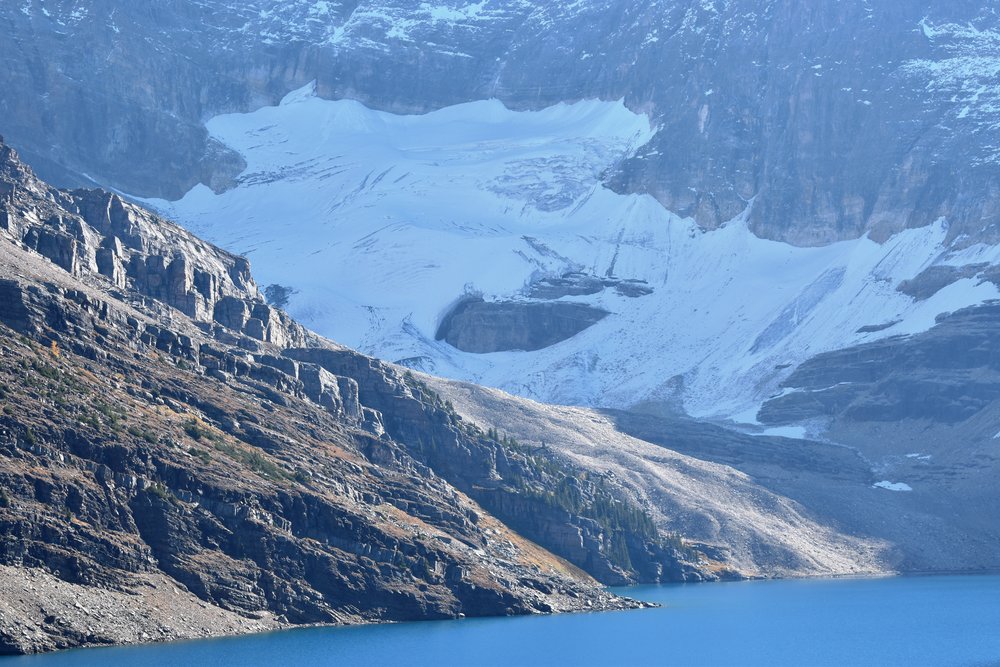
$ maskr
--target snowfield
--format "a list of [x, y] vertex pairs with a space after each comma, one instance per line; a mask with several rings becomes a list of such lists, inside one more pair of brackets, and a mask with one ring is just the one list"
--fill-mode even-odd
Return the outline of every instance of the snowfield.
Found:
[[[250, 258], [260, 284], [279, 283], [297, 290], [287, 310], [314, 330], [367, 353], [444, 376], [473, 381], [545, 402], [623, 408], [646, 402], [681, 406], [692, 415], [752, 422], [757, 409], [794, 367], [814, 354], [881, 337], [913, 333], [929, 328], [938, 314], [1000, 296], [995, 285], [970, 278], [957, 282], [919, 303], [895, 289], [930, 265], [1000, 261], [997, 249], [977, 246], [957, 254], [945, 249], [946, 221], [900, 234], [881, 245], [865, 237], [820, 248], [800, 248], [754, 237], [740, 218], [710, 233], [673, 214], [648, 196], [617, 194], [601, 186], [602, 173], [649, 141], [655, 132], [646, 117], [632, 113], [620, 102], [584, 101], [533, 112], [514, 112], [495, 100], [463, 104], [416, 117], [375, 112], [353, 101], [321, 101], [309, 86], [288, 96], [278, 107], [217, 117], [207, 124], [212, 136], [243, 154], [248, 166], [237, 187], [218, 196], [201, 185], [176, 202], [147, 202], [201, 236]], [[613, 314], [568, 341], [534, 352], [466, 354], [434, 339], [440, 319], [463, 294], [481, 294], [488, 299], [526, 299], [525, 288], [534, 281], [571, 271], [645, 281], [654, 292], [634, 299], [608, 289], [590, 296], [562, 298], [600, 306]]]

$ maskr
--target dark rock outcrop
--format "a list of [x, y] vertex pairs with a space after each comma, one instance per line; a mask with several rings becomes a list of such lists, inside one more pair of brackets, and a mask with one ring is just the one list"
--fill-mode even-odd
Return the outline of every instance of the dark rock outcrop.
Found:
[[931, 266], [912, 279], [902, 281], [897, 287], [898, 291], [912, 297], [918, 301], [926, 300], [944, 288], [960, 280], [976, 276], [989, 268], [989, 264], [975, 264], [962, 266], [942, 265]]
[[597, 294], [609, 288], [614, 288], [616, 292], [622, 296], [634, 298], [650, 294], [654, 291], [645, 281], [634, 279], [622, 279], [610, 277], [600, 277], [578, 272], [570, 272], [557, 277], [546, 277], [532, 283], [527, 290], [527, 296], [532, 299], [547, 300], [553, 300], [568, 296], [585, 296]]
[[763, 423], [787, 423], [813, 419], [843, 419], [848, 421], [893, 423], [909, 419], [922, 419], [948, 424], [954, 424], [969, 419], [1000, 398], [1000, 342], [996, 334], [1000, 324], [1000, 305], [994, 304], [960, 310], [941, 318], [938, 324], [926, 332], [908, 337], [895, 337], [872, 343], [819, 355], [802, 364], [782, 385], [790, 391], [765, 403], [758, 416]]
[[462, 300], [444, 317], [435, 336], [464, 352], [483, 353], [515, 350], [532, 351], [545, 348], [568, 339], [595, 324], [608, 315], [607, 311], [586, 304], [561, 301], [542, 302], [524, 301], [488, 302], [478, 298]]

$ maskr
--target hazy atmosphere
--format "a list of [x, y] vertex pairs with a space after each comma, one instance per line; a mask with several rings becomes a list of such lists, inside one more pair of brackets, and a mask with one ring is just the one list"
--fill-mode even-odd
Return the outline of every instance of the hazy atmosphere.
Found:
[[1000, 10], [980, 1], [584, 0], [247, 0], [3, 0], [0, 20], [0, 664], [853, 665], [987, 665], [1000, 660], [1000, 420]]

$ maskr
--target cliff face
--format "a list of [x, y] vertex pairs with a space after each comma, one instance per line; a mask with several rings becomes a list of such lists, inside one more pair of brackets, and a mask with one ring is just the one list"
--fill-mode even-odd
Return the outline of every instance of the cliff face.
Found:
[[1000, 347], [995, 335], [1000, 321], [1000, 306], [992, 303], [946, 314], [928, 331], [909, 337], [899, 337], [819, 355], [800, 365], [784, 383], [782, 395], [765, 403], [758, 417], [765, 423], [789, 423], [807, 420], [828, 419], [848, 423], [891, 423], [920, 420], [939, 425], [958, 425], [983, 416], [1000, 398]]
[[[970, 557], [983, 569], [993, 569], [1000, 532], [995, 518], [1000, 499], [995, 481], [1000, 465], [997, 449], [997, 421], [1000, 414], [1000, 351], [996, 334], [1000, 319], [1000, 306], [995, 302], [943, 314], [928, 331], [820, 354], [797, 367], [782, 386], [781, 391], [762, 406], [757, 419], [773, 427], [795, 425], [861, 453], [871, 465], [878, 486], [894, 502], [907, 505], [909, 514], [897, 523], [885, 524], [896, 540], [915, 540], [920, 550], [907, 558], [908, 565], [930, 554], [956, 562]], [[913, 530], [919, 514], [936, 515], [936, 526]], [[944, 529], [963, 533], [944, 542], [933, 536]], [[932, 291], [933, 279], [908, 285]]]
[[19, 160], [14, 150], [0, 141], [0, 227], [26, 250], [35, 252], [75, 277], [100, 275], [124, 298], [142, 297], [176, 309], [206, 329], [217, 325], [262, 342], [283, 346], [303, 342], [306, 333], [283, 313], [267, 305], [253, 281], [247, 261], [201, 242], [189, 233], [108, 192], [96, 190], [59, 191], [41, 182]]
[[[605, 594], [583, 570], [607, 583], [712, 577], [705, 557], [654, 528], [648, 516], [604, 481], [546, 450], [534, 450], [463, 419], [423, 384], [401, 370], [322, 340], [262, 301], [246, 263], [105, 192], [55, 190], [34, 177], [10, 148], [0, 143], [0, 399], [0, 531], [0, 588], [16, 592], [18, 603], [0, 603], [0, 645], [4, 652], [25, 652], [77, 645], [188, 637], [305, 623], [340, 623], [626, 607], [635, 604]], [[131, 602], [105, 614], [105, 593]], [[177, 613], [162, 612], [164, 595]]]
[[587, 304], [568, 302], [486, 302], [481, 299], [463, 300], [443, 318], [436, 335], [437, 340], [444, 340], [454, 347], [465, 352], [486, 353], [515, 350], [530, 351], [539, 350], [569, 339], [607, 316], [608, 312]]
[[315, 79], [324, 97], [357, 99], [380, 109], [411, 113], [492, 96], [521, 109], [588, 97], [624, 98], [630, 108], [648, 113], [660, 131], [643, 152], [607, 174], [608, 184], [622, 191], [651, 193], [669, 209], [711, 228], [736, 216], [753, 200], [752, 227], [758, 235], [804, 245], [823, 244], [872, 231], [878, 237], [948, 216], [956, 236], [997, 241], [996, 122], [997, 14], [977, 1], [931, 0], [890, 6], [859, 1], [807, 5], [789, 1], [613, 0], [564, 3], [500, 0], [472, 6], [450, 1], [433, 7], [394, 0], [354, 2], [178, 2], [166, 7], [102, 0], [82, 8], [67, 0], [0, 8], [0, 22], [11, 37], [0, 48], [8, 65], [0, 75], [3, 130], [48, 175], [76, 183], [86, 174], [131, 193], [177, 197], [198, 181], [222, 189], [241, 168], [240, 158], [208, 140], [201, 122], [215, 114], [273, 104], [285, 93]]

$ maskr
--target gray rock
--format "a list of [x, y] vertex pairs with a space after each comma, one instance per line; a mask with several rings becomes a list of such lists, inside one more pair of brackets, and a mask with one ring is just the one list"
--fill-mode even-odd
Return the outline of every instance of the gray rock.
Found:
[[533, 351], [547, 347], [568, 339], [595, 324], [608, 315], [608, 312], [585, 304], [569, 302], [487, 302], [480, 299], [469, 299], [459, 303], [443, 318], [435, 337], [465, 352], [484, 353], [513, 350]]
[[226, 296], [219, 300], [215, 305], [213, 315], [213, 319], [220, 324], [229, 329], [239, 332], [243, 331], [250, 316], [250, 310], [246, 302], [238, 297]]
[[891, 423], [913, 418], [951, 424], [968, 420], [1000, 398], [1000, 340], [996, 335], [1000, 322], [1000, 304], [962, 309], [940, 319], [938, 324], [926, 332], [907, 337], [893, 337], [876, 342], [819, 355], [800, 365], [782, 385], [790, 391], [765, 403], [757, 417], [764, 423], [789, 423], [812, 419]]
[[298, 363], [293, 360], [286, 357], [279, 357], [264, 354], [254, 357], [258, 363], [277, 369], [292, 378], [298, 379], [299, 375], [299, 368]]
[[345, 415], [351, 420], [358, 421], [362, 418], [361, 407], [359, 396], [359, 387], [358, 383], [355, 379], [341, 376], [337, 376], [337, 381], [341, 398], [344, 408]]
[[912, 297], [918, 301], [926, 300], [942, 289], [962, 279], [975, 276], [988, 268], [989, 264], [964, 265], [966, 266], [938, 265], [929, 267], [912, 279], [902, 281], [897, 287], [897, 291]]
[[35, 328], [32, 315], [25, 302], [22, 286], [17, 281], [6, 279], [0, 279], [0, 322], [14, 330], [21, 333], [31, 333]]
[[338, 378], [317, 364], [303, 363], [299, 366], [299, 378], [303, 385], [306, 396], [318, 404], [335, 414], [342, 412], [344, 405], [341, 399]]

